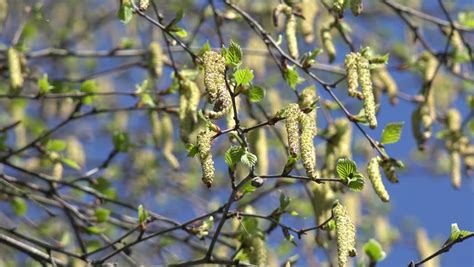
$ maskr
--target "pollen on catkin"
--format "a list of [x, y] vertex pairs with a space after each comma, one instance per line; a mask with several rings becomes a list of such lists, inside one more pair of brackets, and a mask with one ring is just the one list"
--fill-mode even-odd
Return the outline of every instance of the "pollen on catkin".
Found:
[[189, 142], [189, 136], [194, 129], [197, 121], [197, 110], [199, 105], [200, 97], [200, 92], [199, 88], [195, 82], [189, 79], [182, 79], [180, 89], [179, 111], [180, 127], [180, 135], [183, 142]]
[[348, 54], [347, 54], [344, 62], [347, 75], [348, 91], [348, 95], [352, 97], [357, 97], [355, 98], [363, 99], [363, 97], [362, 93], [358, 91], [359, 82], [358, 81], [358, 72], [357, 68], [358, 60], [358, 56], [359, 58], [361, 54], [352, 52]]
[[202, 175], [202, 180], [207, 187], [209, 188], [213, 185], [215, 169], [211, 151], [211, 145], [213, 134], [213, 132], [207, 128], [199, 133], [197, 137], [197, 147], [199, 155], [199, 158], [201, 162], [203, 177]]
[[361, 14], [363, 9], [363, 5], [362, 0], [351, 0], [350, 3], [351, 10], [353, 15], [356, 16], [360, 15]]
[[150, 55], [150, 66], [152, 70], [153, 75], [157, 77], [161, 76], [163, 69], [163, 56], [161, 46], [156, 42], [151, 42], [149, 47]]
[[336, 54], [336, 48], [334, 44], [332, 36], [330, 30], [331, 32], [331, 28], [330, 26], [326, 26], [326, 27], [321, 28], [321, 33], [320, 31], [321, 37], [321, 41], [322, 45], [328, 54], [329, 62], [330, 63], [332, 63], [334, 61]]
[[255, 235], [254, 235], [245, 240], [243, 245], [244, 249], [244, 252], [248, 255], [249, 263], [260, 267], [267, 266], [268, 262], [267, 255], [267, 250], [265, 242], [259, 236]]
[[355, 249], [356, 241], [356, 232], [355, 227], [350, 217], [348, 216], [346, 208], [337, 201], [332, 208], [336, 227], [336, 239], [338, 254], [338, 263], [339, 267], [343, 267], [347, 265], [347, 260], [349, 256], [354, 257], [356, 254], [356, 247]]
[[21, 67], [20, 55], [18, 51], [14, 48], [10, 47], [7, 52], [8, 67], [10, 76], [10, 87], [13, 92], [18, 92], [22, 89], [24, 80], [23, 79]]
[[225, 78], [226, 61], [222, 55], [216, 52], [212, 51], [208, 51], [203, 54], [204, 70], [204, 81], [209, 102], [215, 103], [213, 111], [209, 111], [208, 115], [211, 119], [215, 119], [219, 118], [223, 116], [229, 111], [232, 106], [232, 100], [229, 92], [226, 87]]
[[301, 156], [302, 163], [308, 177], [315, 179], [317, 178], [317, 173], [315, 168], [316, 164], [316, 158], [314, 145], [313, 140], [316, 134], [316, 130], [314, 118], [316, 114], [314, 111], [308, 114], [300, 112], [299, 119], [301, 130], [300, 144]]
[[373, 157], [369, 162], [367, 169], [368, 176], [376, 193], [382, 201], [387, 202], [389, 201], [389, 195], [383, 183], [379, 167], [379, 158], [377, 157]]
[[300, 148], [299, 143], [299, 131], [298, 122], [300, 110], [298, 104], [292, 103], [287, 106], [285, 110], [286, 118], [285, 124], [288, 138], [288, 146], [290, 155], [296, 157], [299, 153]]
[[453, 108], [449, 109], [446, 116], [447, 128], [452, 132], [456, 132], [460, 131], [462, 123], [462, 117], [460, 113], [457, 109]]
[[358, 59], [357, 68], [359, 83], [361, 86], [361, 90], [364, 97], [364, 108], [365, 114], [368, 120], [370, 128], [374, 129], [377, 127], [377, 123], [374, 97], [370, 71], [369, 66], [369, 60], [364, 57], [360, 56]]

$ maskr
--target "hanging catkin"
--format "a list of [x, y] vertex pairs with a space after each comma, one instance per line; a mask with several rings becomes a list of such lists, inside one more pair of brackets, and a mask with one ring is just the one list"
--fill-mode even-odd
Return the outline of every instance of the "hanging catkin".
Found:
[[379, 161], [378, 157], [373, 157], [369, 162], [367, 169], [368, 176], [376, 193], [382, 201], [387, 202], [389, 201], [389, 195], [383, 183], [379, 167]]
[[162, 73], [163, 67], [163, 56], [161, 46], [156, 42], [151, 42], [149, 47], [150, 55], [150, 66], [152, 70], [153, 75], [157, 77], [160, 77]]
[[244, 252], [248, 255], [249, 263], [257, 266], [262, 267], [267, 266], [267, 250], [265, 242], [257, 235], [253, 235], [255, 236], [249, 236], [243, 243]]
[[212, 139], [214, 132], [213, 132], [207, 128], [199, 133], [197, 137], [197, 145], [199, 156], [201, 162], [203, 177], [202, 175], [202, 180], [207, 187], [209, 188], [213, 185], [215, 169], [213, 158], [212, 160], [211, 145]]
[[362, 93], [358, 91], [359, 82], [358, 81], [358, 68], [357, 70], [358, 59], [360, 55], [361, 54], [352, 52], [348, 54], [347, 54], [344, 62], [347, 75], [348, 91], [348, 95], [352, 97], [357, 97], [355, 98], [363, 99], [363, 97]]
[[307, 176], [313, 179], [317, 179], [316, 162], [316, 158], [314, 145], [313, 140], [317, 133], [316, 120], [317, 117], [316, 108], [314, 108], [314, 104], [317, 100], [317, 96], [315, 87], [311, 86], [304, 89], [301, 93], [299, 99], [299, 106], [301, 110], [312, 110], [308, 112], [310, 113], [299, 112], [299, 122], [301, 130], [300, 145], [301, 159], [306, 172]]
[[356, 232], [355, 227], [347, 213], [346, 208], [337, 201], [332, 209], [334, 217], [336, 228], [336, 239], [338, 254], [338, 263], [339, 267], [343, 267], [347, 265], [347, 260], [349, 256], [354, 257], [356, 254], [356, 247], [355, 249], [356, 241]]
[[162, 117], [161, 118], [161, 124], [162, 128], [161, 131], [161, 135], [163, 139], [163, 147], [162, 149], [164, 158], [165, 158], [173, 169], [179, 169], [180, 164], [176, 157], [174, 156], [173, 151], [174, 147], [173, 132], [174, 127], [171, 118], [167, 113], [163, 113]]
[[377, 126], [375, 103], [372, 84], [370, 71], [369, 66], [369, 60], [362, 56], [358, 57], [357, 71], [359, 80], [359, 82], [364, 99], [364, 108], [365, 114], [368, 120], [370, 128], [376, 128]]
[[7, 52], [8, 66], [10, 77], [10, 87], [13, 93], [17, 93], [20, 92], [23, 86], [23, 82], [24, 82], [22, 74], [20, 56], [19, 52], [14, 48], [10, 47]]
[[299, 131], [298, 122], [300, 110], [298, 104], [292, 103], [287, 106], [285, 111], [286, 119], [285, 123], [288, 139], [288, 144], [289, 152], [291, 156], [296, 157], [299, 153], [300, 148], [299, 143]]
[[321, 42], [324, 49], [328, 54], [329, 63], [331, 63], [334, 61], [336, 54], [336, 48], [333, 41], [331, 33], [331, 28], [328, 24], [327, 26], [321, 28], [321, 33], [320, 31], [321, 38]]
[[312, 43], [314, 39], [314, 24], [313, 24], [319, 9], [317, 4], [316, 1], [310, 0], [303, 0], [301, 4], [301, 6], [302, 14], [305, 19], [300, 20], [300, 24], [301, 32], [302, 33], [304, 37], [304, 41], [307, 43]]
[[180, 134], [182, 141], [186, 143], [189, 142], [189, 137], [193, 130], [197, 121], [197, 110], [199, 105], [200, 97], [200, 92], [199, 88], [195, 82], [186, 78], [181, 80], [180, 93], [179, 113], [180, 125]]
[[383, 66], [375, 70], [374, 74], [376, 75], [376, 76], [382, 83], [390, 100], [390, 103], [393, 105], [397, 103], [398, 89], [397, 83], [395, 81], [386, 68], [386, 67]]
[[221, 117], [225, 115], [229, 111], [232, 106], [232, 102], [231, 98], [230, 93], [226, 88], [225, 77], [226, 62], [223, 56], [216, 52], [212, 51], [206, 51], [202, 57], [204, 65], [204, 81], [209, 102], [215, 103], [213, 111], [208, 111], [208, 116], [212, 119], [216, 119]]

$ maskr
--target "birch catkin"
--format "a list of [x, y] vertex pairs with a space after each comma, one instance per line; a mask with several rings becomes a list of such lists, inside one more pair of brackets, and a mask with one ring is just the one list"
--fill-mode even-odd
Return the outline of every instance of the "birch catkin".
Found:
[[294, 157], [296, 157], [299, 153], [300, 148], [299, 143], [299, 131], [298, 122], [300, 110], [298, 104], [292, 103], [287, 106], [285, 111], [286, 115], [286, 119], [285, 123], [288, 139], [288, 146], [290, 155]]
[[362, 0], [351, 0], [350, 3], [351, 10], [353, 15], [356, 16], [360, 15], [361, 14], [363, 9], [363, 5]]
[[200, 91], [196, 83], [188, 79], [181, 80], [180, 93], [179, 113], [180, 125], [180, 135], [183, 142], [189, 142], [189, 136], [194, 129], [195, 125], [197, 121], [197, 110], [199, 105], [200, 97]]
[[394, 78], [393, 78], [385, 67], [381, 67], [375, 71], [375, 75], [379, 78], [385, 88], [387, 94], [390, 100], [390, 103], [393, 105], [397, 103], [398, 89], [397, 83], [395, 82]]
[[376, 128], [377, 126], [376, 112], [375, 107], [375, 103], [371, 78], [368, 59], [362, 56], [358, 57], [357, 71], [360, 85], [361, 85], [361, 90], [364, 97], [364, 108], [365, 114], [368, 120], [370, 128]]
[[347, 209], [337, 201], [332, 209], [336, 226], [336, 240], [338, 252], [338, 263], [339, 267], [344, 267], [347, 263], [347, 259], [349, 256], [354, 257], [356, 254], [356, 247], [355, 249], [356, 241], [356, 232], [355, 227], [347, 213]]
[[334, 44], [330, 30], [331, 30], [331, 27], [330, 26], [326, 26], [326, 27], [321, 28], [321, 41], [322, 45], [328, 54], [329, 62], [330, 63], [332, 63], [334, 61], [336, 54], [336, 48]]
[[156, 42], [151, 42], [149, 47], [150, 55], [150, 67], [151, 67], [153, 72], [152, 72], [156, 77], [160, 77], [162, 73], [163, 67], [163, 56], [161, 46]]
[[376, 193], [382, 201], [387, 202], [389, 201], [389, 195], [383, 183], [379, 167], [379, 161], [378, 157], [373, 157], [369, 162], [367, 169], [368, 176]]
[[20, 54], [15, 48], [11, 47], [7, 50], [8, 67], [10, 75], [10, 86], [11, 90], [15, 93], [17, 93], [22, 90], [24, 80], [23, 79], [21, 67]]
[[208, 116], [212, 119], [216, 119], [223, 116], [229, 111], [232, 106], [232, 102], [230, 94], [226, 87], [225, 78], [225, 73], [226, 65], [224, 57], [218, 53], [213, 51], [208, 51], [203, 54], [204, 70], [204, 82], [206, 87], [206, 91], [208, 95], [208, 99], [211, 103], [215, 103], [214, 110], [209, 112]]
[[244, 242], [244, 250], [248, 256], [249, 260], [249, 263], [261, 267], [267, 266], [267, 261], [268, 263], [267, 256], [267, 251], [265, 242], [259, 236], [255, 235], [250, 237], [246, 240]]
[[214, 180], [214, 175], [215, 171], [214, 162], [212, 158], [211, 148], [211, 144], [213, 132], [207, 128], [199, 133], [197, 137], [197, 145], [199, 156], [201, 162], [203, 177], [202, 175], [202, 180], [209, 189], [212, 185]]
[[335, 13], [341, 18], [343, 17], [344, 10], [345, 0], [333, 0], [333, 4], [332, 8]]
[[344, 62], [347, 75], [348, 89], [348, 95], [352, 97], [356, 97], [360, 99], [363, 99], [363, 95], [358, 90], [359, 83], [358, 80], [358, 69], [357, 71], [358, 58], [361, 54], [352, 52], [348, 54], [347, 54]]
[[297, 41], [296, 32], [297, 23], [296, 20], [296, 16], [292, 14], [291, 10], [287, 15], [287, 19], [285, 29], [285, 33], [287, 40], [288, 51], [289, 51], [291, 57], [295, 59], [299, 59], [299, 54]]
[[162, 149], [164, 158], [165, 158], [173, 169], [179, 169], [180, 164], [176, 157], [174, 156], [173, 151], [174, 146], [173, 133], [174, 126], [170, 116], [168, 114], [164, 113], [161, 119], [161, 125], [162, 127], [161, 131], [161, 135], [163, 139], [163, 147]]
[[301, 157], [302, 162], [307, 175], [312, 179], [316, 179], [317, 177], [315, 166], [316, 166], [316, 158], [314, 145], [313, 140], [316, 134], [316, 130], [313, 116], [316, 113], [312, 113], [306, 114], [300, 111], [299, 120], [301, 127], [301, 137], [300, 141]]
[[314, 28], [313, 26], [314, 20], [318, 12], [318, 6], [316, 2], [317, 1], [309, 0], [304, 0], [301, 4], [302, 15], [303, 15], [305, 19], [304, 20], [300, 20], [301, 31], [304, 37], [305, 43], [309, 43], [313, 42], [314, 38]]

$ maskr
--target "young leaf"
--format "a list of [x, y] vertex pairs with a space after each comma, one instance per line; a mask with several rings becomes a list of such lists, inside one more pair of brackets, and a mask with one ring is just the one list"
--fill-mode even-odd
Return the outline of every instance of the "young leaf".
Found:
[[100, 234], [104, 232], [105, 230], [105, 228], [103, 228], [96, 226], [90, 226], [86, 228], [87, 232], [91, 234]]
[[235, 42], [231, 40], [230, 43], [229, 47], [226, 51], [224, 55], [224, 56], [226, 60], [226, 64], [236, 67], [240, 65], [242, 57], [242, 51], [240, 45]]
[[66, 142], [62, 141], [64, 140], [54, 139], [50, 139], [46, 145], [46, 149], [49, 151], [56, 151], [56, 152], [64, 150], [66, 147]]
[[370, 239], [367, 243], [364, 244], [363, 249], [364, 251], [371, 260], [371, 261], [376, 262], [382, 261], [386, 256], [386, 254], [381, 245], [381, 244], [374, 239]]
[[382, 132], [381, 143], [384, 144], [390, 144], [398, 142], [400, 139], [404, 122], [398, 122], [394, 123], [390, 123], [386, 125]]
[[254, 75], [252, 70], [250, 70], [247, 68], [238, 70], [234, 73], [234, 77], [237, 84], [237, 86], [242, 85], [246, 85], [250, 83], [254, 79]]
[[50, 90], [54, 88], [54, 87], [50, 85], [48, 79], [48, 75], [46, 74], [44, 74], [42, 78], [38, 80], [38, 86], [41, 94], [45, 94], [49, 92]]
[[359, 173], [356, 173], [353, 178], [348, 178], [347, 186], [348, 186], [350, 190], [357, 192], [362, 191], [364, 184], [363, 176]]
[[118, 12], [118, 16], [121, 22], [125, 24], [129, 23], [133, 16], [133, 7], [130, 2], [124, 1], [123, 5], [122, 3], [121, 5]]
[[139, 224], [144, 224], [148, 217], [148, 211], [144, 208], [142, 204], [140, 204], [138, 208], [138, 218]]
[[241, 161], [243, 163], [249, 167], [254, 167], [257, 161], [257, 156], [248, 151], [247, 150], [243, 156], [242, 154]]
[[10, 203], [12, 208], [14, 212], [17, 216], [20, 216], [25, 215], [28, 209], [27, 204], [25, 200], [19, 197], [14, 197]]
[[336, 170], [340, 178], [346, 180], [353, 177], [357, 170], [357, 168], [356, 163], [352, 160], [345, 158], [340, 158], [337, 162]]
[[265, 89], [261, 88], [263, 87], [256, 86], [252, 86], [249, 91], [249, 98], [250, 102], [258, 102], [262, 101], [265, 95]]
[[111, 211], [107, 209], [99, 207], [95, 211], [95, 215], [97, 219], [97, 222], [102, 223], [107, 221], [110, 215]]
[[284, 74], [284, 78], [292, 89], [295, 90], [296, 90], [296, 86], [304, 81], [304, 79], [300, 77], [294, 66], [289, 66], [285, 69]]
[[61, 162], [72, 168], [76, 170], [80, 170], [81, 168], [76, 162], [70, 159], [66, 158], [62, 157], [64, 158], [61, 158]]
[[127, 152], [130, 146], [130, 143], [129, 138], [127, 133], [118, 131], [114, 133], [113, 138], [113, 142], [115, 149], [121, 152]]
[[225, 160], [229, 167], [233, 167], [239, 162], [240, 162], [242, 157], [245, 153], [244, 149], [243, 149], [239, 146], [232, 146], [226, 151], [225, 156]]
[[288, 207], [291, 202], [291, 201], [290, 197], [284, 196], [286, 195], [282, 192], [280, 192], [279, 202], [280, 206], [280, 208], [279, 206], [280, 211], [285, 211]]

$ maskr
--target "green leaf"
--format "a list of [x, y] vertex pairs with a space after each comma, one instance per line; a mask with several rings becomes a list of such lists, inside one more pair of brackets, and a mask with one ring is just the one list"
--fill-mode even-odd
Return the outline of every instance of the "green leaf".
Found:
[[386, 252], [382, 248], [381, 244], [374, 239], [370, 239], [367, 243], [364, 244], [363, 249], [364, 251], [371, 260], [371, 261], [376, 262], [382, 261], [386, 256]]
[[250, 70], [247, 68], [238, 70], [234, 73], [234, 77], [237, 84], [237, 86], [242, 85], [246, 85], [250, 83], [254, 79], [254, 75], [252, 70]]
[[400, 139], [404, 123], [405, 122], [397, 122], [395, 123], [390, 123], [386, 125], [382, 132], [381, 143], [384, 144], [390, 144], [398, 142]]
[[243, 154], [240, 161], [246, 165], [251, 168], [251, 167], [255, 166], [255, 165], [257, 161], [257, 156], [248, 151], [246, 151], [244, 155]]
[[197, 146], [193, 144], [186, 144], [185, 146], [187, 151], [188, 151], [187, 157], [194, 157], [199, 151]]
[[245, 150], [239, 146], [232, 146], [226, 151], [225, 156], [225, 160], [229, 167], [234, 167], [237, 163], [241, 161], [242, 156], [245, 154]]
[[115, 149], [121, 152], [127, 152], [130, 146], [130, 143], [128, 134], [124, 132], [116, 131], [113, 136], [113, 142]]
[[463, 11], [458, 14], [458, 19], [460, 24], [466, 27], [470, 28], [474, 28], [474, 11]]
[[171, 31], [176, 34], [178, 37], [183, 38], [187, 37], [188, 34], [186, 30], [182, 28], [178, 27], [175, 28]]
[[294, 66], [289, 66], [285, 69], [284, 74], [284, 78], [292, 89], [295, 90], [296, 90], [296, 85], [300, 84], [300, 83], [304, 82], [304, 79], [300, 77]]
[[349, 178], [353, 178], [357, 170], [357, 167], [355, 162], [354, 161], [347, 158], [339, 158], [337, 162], [336, 170], [338, 174], [341, 179], [348, 180]]
[[264, 91], [266, 90], [261, 87], [257, 86], [252, 86], [249, 91], [249, 98], [250, 102], [260, 102], [262, 101], [264, 97], [266, 92]]
[[86, 228], [87, 232], [91, 234], [100, 234], [104, 232], [105, 230], [105, 228], [96, 226], [90, 226]]
[[386, 54], [382, 56], [378, 56], [370, 58], [370, 63], [375, 64], [387, 64], [389, 59], [389, 53]]
[[153, 98], [147, 93], [143, 93], [141, 96], [141, 101], [142, 103], [151, 107], [155, 107], [155, 104]]
[[118, 16], [121, 22], [125, 24], [129, 23], [133, 16], [133, 7], [131, 4], [124, 1], [125, 3], [121, 5], [118, 12]]
[[460, 230], [457, 224], [458, 223], [454, 223], [452, 224], [451, 225], [451, 233], [449, 238], [445, 243], [445, 245], [454, 241], [465, 236], [472, 234], [473, 232], [468, 231], [464, 230]]
[[231, 40], [230, 43], [229, 48], [225, 50], [225, 52], [224, 56], [227, 64], [232, 66], [235, 67], [239, 66], [241, 63], [242, 56], [242, 52], [241, 48], [239, 44]]
[[46, 145], [46, 149], [49, 151], [63, 151], [66, 147], [66, 142], [62, 141], [64, 140], [54, 139], [49, 139]]
[[21, 216], [25, 215], [28, 209], [28, 207], [26, 201], [22, 198], [18, 197], [14, 197], [11, 201], [10, 203], [12, 208], [14, 212], [17, 216]]
[[72, 168], [76, 170], [80, 170], [81, 168], [76, 162], [68, 158], [63, 158], [65, 157], [61, 158], [61, 162]]
[[241, 193], [244, 194], [251, 193], [255, 191], [256, 191], [257, 187], [255, 187], [252, 183], [252, 181], [249, 181], [245, 183], [240, 190]]
[[114, 199], [116, 196], [116, 192], [112, 185], [109, 181], [102, 177], [100, 177], [95, 180], [95, 183], [92, 184], [91, 187], [110, 198]]
[[291, 198], [286, 196], [285, 195], [283, 192], [280, 192], [279, 203], [280, 206], [279, 207], [280, 211], [285, 211], [289, 206], [291, 202]]
[[290, 155], [288, 158], [283, 170], [282, 174], [285, 175], [289, 174], [293, 169], [297, 162], [298, 157], [296, 156], [294, 157]]
[[206, 52], [211, 51], [211, 47], [209, 41], [206, 41], [205, 43], [199, 52], [199, 54], [197, 55], [201, 56]]
[[102, 223], [102, 222], [106, 222], [109, 218], [111, 211], [107, 209], [99, 207], [95, 211], [95, 215], [97, 219], [97, 222]]
[[350, 190], [357, 192], [362, 191], [364, 184], [364, 180], [362, 174], [358, 173], [356, 173], [353, 178], [348, 178], [347, 181], [348, 184], [346, 185], [348, 186]]
[[49, 74], [44, 74], [42, 78], [38, 80], [38, 86], [41, 94], [45, 94], [49, 92], [50, 90], [54, 88], [54, 87], [49, 84], [48, 75]]
[[138, 220], [140, 224], [146, 223], [144, 222], [147, 220], [148, 216], [148, 211], [144, 208], [142, 204], [140, 204], [138, 208]]

